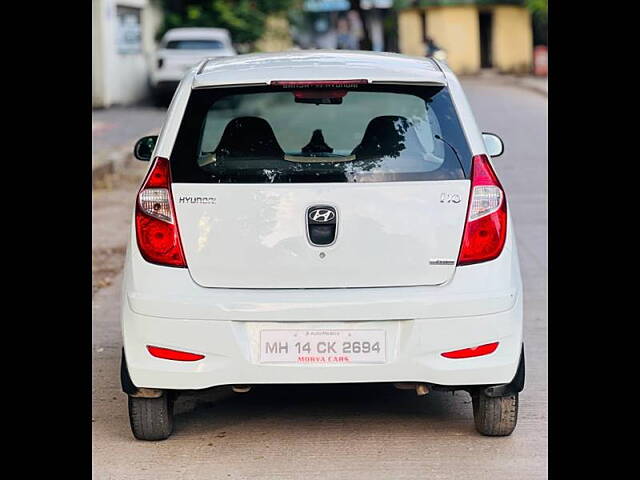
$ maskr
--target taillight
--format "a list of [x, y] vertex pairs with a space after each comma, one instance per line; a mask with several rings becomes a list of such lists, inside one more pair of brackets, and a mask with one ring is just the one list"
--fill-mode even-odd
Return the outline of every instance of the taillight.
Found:
[[458, 259], [457, 265], [467, 265], [491, 260], [497, 258], [501, 253], [505, 243], [507, 224], [507, 210], [505, 193], [486, 155], [478, 155], [473, 157], [473, 162], [471, 180], [471, 190], [468, 211], [461, 248]]
[[458, 359], [461, 358], [469, 358], [481, 356], [486, 355], [492, 353], [498, 348], [499, 342], [495, 342], [483, 345], [475, 347], [452, 351], [440, 354], [444, 357]]
[[178, 361], [196, 361], [204, 358], [204, 355], [181, 351], [174, 350], [160, 347], [152, 346], [148, 345], [147, 349], [152, 356], [159, 358]]
[[187, 267], [182, 247], [171, 192], [171, 176], [169, 160], [157, 156], [137, 196], [135, 218], [137, 243], [141, 254], [145, 260], [155, 264], [182, 268]]

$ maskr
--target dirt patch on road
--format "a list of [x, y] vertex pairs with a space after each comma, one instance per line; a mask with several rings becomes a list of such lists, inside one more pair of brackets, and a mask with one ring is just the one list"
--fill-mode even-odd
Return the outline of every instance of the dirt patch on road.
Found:
[[109, 286], [112, 283], [114, 276], [122, 270], [126, 248], [124, 245], [119, 247], [94, 249], [92, 252], [92, 295], [102, 288]]
[[135, 190], [139, 187], [147, 165], [140, 162], [131, 161], [121, 170], [111, 173], [106, 174], [94, 183], [93, 192], [95, 194], [120, 190], [130, 191]]

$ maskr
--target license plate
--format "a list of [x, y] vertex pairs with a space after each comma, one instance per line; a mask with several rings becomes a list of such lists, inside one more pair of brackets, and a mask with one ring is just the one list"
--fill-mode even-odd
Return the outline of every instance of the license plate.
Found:
[[322, 365], [333, 364], [380, 363], [386, 362], [386, 339], [385, 330], [360, 330], [352, 329], [330, 330], [303, 330], [269, 330], [260, 331], [260, 363], [273, 363], [318, 364]]

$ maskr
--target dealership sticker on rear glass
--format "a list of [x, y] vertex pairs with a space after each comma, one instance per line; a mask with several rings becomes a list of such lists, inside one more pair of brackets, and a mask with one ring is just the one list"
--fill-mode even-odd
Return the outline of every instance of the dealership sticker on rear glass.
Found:
[[381, 363], [386, 362], [386, 330], [348, 330], [260, 330], [260, 363], [284, 363], [325, 365], [336, 364]]

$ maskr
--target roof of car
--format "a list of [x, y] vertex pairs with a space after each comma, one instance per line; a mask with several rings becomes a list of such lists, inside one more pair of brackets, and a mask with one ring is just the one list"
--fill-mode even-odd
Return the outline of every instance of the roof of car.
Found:
[[367, 79], [371, 82], [400, 83], [431, 83], [446, 84], [446, 78], [437, 63], [431, 59], [423, 57], [415, 57], [385, 52], [376, 52], [333, 50], [291, 50], [291, 51], [263, 54], [251, 54], [209, 59], [199, 69], [194, 79], [193, 88], [226, 85], [268, 84], [272, 81], [337, 80]]

